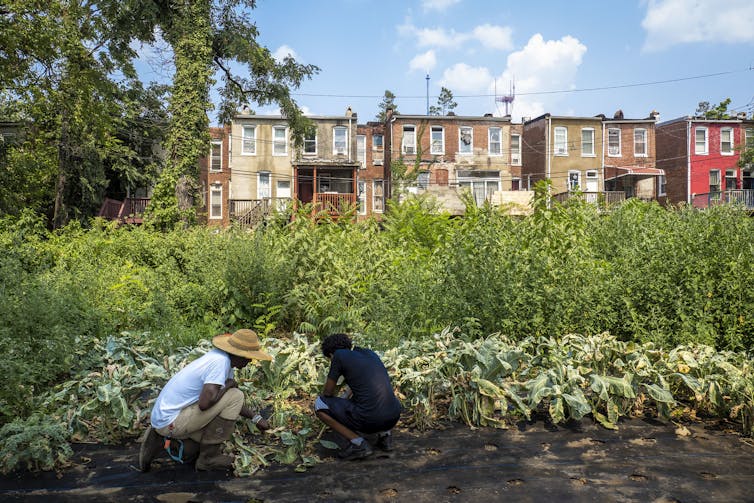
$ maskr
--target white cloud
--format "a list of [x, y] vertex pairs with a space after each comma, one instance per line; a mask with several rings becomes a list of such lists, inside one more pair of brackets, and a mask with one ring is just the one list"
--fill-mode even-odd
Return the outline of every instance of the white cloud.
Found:
[[422, 0], [422, 6], [425, 11], [430, 10], [435, 10], [442, 11], [460, 2], [460, 0]]
[[282, 45], [277, 49], [273, 52], [272, 56], [276, 61], [281, 62], [288, 56], [290, 56], [298, 61], [299, 58], [295, 51], [287, 45]]
[[506, 51], [513, 49], [512, 33], [512, 29], [509, 27], [496, 26], [488, 24], [484, 24], [476, 27], [472, 32], [474, 37], [484, 46], [488, 48]]
[[444, 71], [440, 84], [446, 87], [456, 94], [473, 93], [478, 93], [486, 91], [492, 81], [492, 77], [490, 71], [484, 67], [472, 67], [464, 63], [458, 63]]
[[420, 71], [428, 72], [433, 69], [436, 65], [436, 56], [434, 50], [430, 50], [424, 53], [419, 54], [412, 59], [409, 64], [409, 67], [411, 71], [417, 70]]
[[469, 37], [463, 34], [458, 33], [453, 30], [447, 31], [441, 28], [431, 29], [426, 28], [422, 29], [414, 29], [414, 35], [416, 36], [418, 45], [424, 47], [451, 47], [460, 45]]
[[754, 42], [754, 3], [750, 0], [727, 0], [723, 2], [708, 0], [649, 0], [647, 12], [641, 24], [647, 33], [644, 48], [648, 50], [659, 50], [677, 44], [711, 41], [732, 43], [743, 42]]
[[571, 36], [565, 36], [558, 40], [544, 40], [541, 34], [534, 34], [524, 48], [509, 55], [506, 69], [498, 78], [498, 93], [502, 95], [501, 89], [507, 90], [509, 82], [515, 82], [517, 96], [514, 102], [514, 117], [526, 116], [535, 117], [543, 113], [563, 98], [563, 94], [553, 95], [528, 95], [524, 94], [544, 91], [574, 88], [577, 72], [587, 48], [577, 39]]
[[512, 34], [512, 28], [487, 24], [478, 26], [469, 32], [458, 32], [452, 29], [448, 30], [444, 28], [418, 28], [408, 20], [405, 24], [398, 26], [398, 31], [401, 35], [411, 38], [415, 38], [418, 47], [447, 48], [462, 49], [464, 44], [470, 41], [477, 41], [484, 47], [495, 50], [509, 50], [513, 49]]

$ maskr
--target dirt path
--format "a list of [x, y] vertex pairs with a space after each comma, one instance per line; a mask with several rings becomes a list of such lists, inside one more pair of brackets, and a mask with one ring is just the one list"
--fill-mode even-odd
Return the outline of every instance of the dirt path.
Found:
[[195, 473], [192, 468], [165, 462], [146, 475], [135, 470], [136, 443], [112, 448], [98, 446], [77, 446], [75, 460], [80, 462], [58, 479], [53, 473], [0, 478], [0, 501], [77, 502], [212, 502], [407, 501], [413, 503], [455, 501], [506, 501], [557, 502], [580, 501], [620, 502], [754, 502], [754, 441], [696, 423], [678, 431], [675, 425], [645, 420], [622, 421], [619, 431], [609, 431], [586, 420], [571, 428], [549, 427], [539, 422], [505, 430], [473, 429], [459, 425], [423, 433], [401, 430], [395, 432], [395, 451], [388, 457], [375, 456], [359, 462], [342, 462], [332, 458], [302, 474], [285, 467], [273, 467], [246, 479], [215, 473]]

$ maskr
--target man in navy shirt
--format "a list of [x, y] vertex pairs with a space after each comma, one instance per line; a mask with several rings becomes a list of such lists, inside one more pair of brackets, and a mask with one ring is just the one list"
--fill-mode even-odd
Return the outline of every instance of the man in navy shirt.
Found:
[[[377, 447], [383, 450], [391, 450], [391, 430], [400, 418], [401, 406], [393, 391], [389, 376], [379, 356], [372, 350], [353, 346], [352, 342], [346, 334], [332, 334], [322, 342], [322, 353], [332, 361], [322, 395], [318, 397], [315, 403], [315, 409], [317, 417], [349, 441], [348, 446], [339, 452], [339, 457], [346, 459], [360, 459], [372, 455], [372, 448], [361, 435], [377, 433]], [[352, 394], [349, 399], [334, 396], [338, 380], [342, 375]]]

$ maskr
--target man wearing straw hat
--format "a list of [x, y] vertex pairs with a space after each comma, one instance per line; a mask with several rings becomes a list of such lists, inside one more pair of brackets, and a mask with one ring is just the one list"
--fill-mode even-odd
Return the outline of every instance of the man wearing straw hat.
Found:
[[217, 335], [212, 341], [215, 348], [189, 364], [172, 377], [161, 391], [154, 405], [151, 415], [151, 426], [144, 435], [139, 455], [139, 469], [145, 472], [149, 470], [151, 462], [164, 447], [172, 459], [183, 462], [192, 456], [182, 450], [186, 439], [186, 446], [199, 444], [199, 454], [195, 464], [196, 470], [227, 470], [232, 468], [234, 458], [222, 454], [222, 444], [232, 436], [239, 415], [250, 419], [262, 430], [270, 429], [267, 421], [244, 405], [244, 396], [233, 377], [233, 368], [242, 369], [253, 360], [272, 360], [271, 356], [262, 351], [257, 335], [253, 330], [241, 329], [232, 334]]

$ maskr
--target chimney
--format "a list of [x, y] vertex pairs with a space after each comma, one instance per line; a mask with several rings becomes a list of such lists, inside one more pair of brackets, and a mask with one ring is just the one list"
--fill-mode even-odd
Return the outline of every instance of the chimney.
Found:
[[350, 106], [346, 109], [345, 116], [347, 117], [351, 117], [353, 116], [353, 112], [351, 107]]
[[613, 118], [616, 119], [624, 119], [624, 114], [622, 110], [623, 109], [620, 109], [616, 111]]
[[659, 119], [660, 114], [658, 111], [654, 110], [651, 110], [653, 111], [649, 114], [649, 118], [653, 119], [656, 121], [660, 120]]

